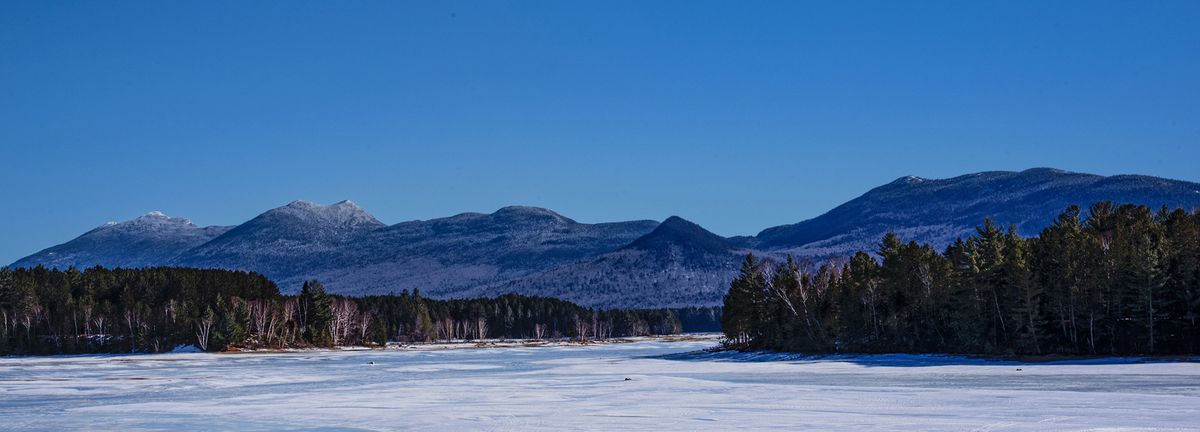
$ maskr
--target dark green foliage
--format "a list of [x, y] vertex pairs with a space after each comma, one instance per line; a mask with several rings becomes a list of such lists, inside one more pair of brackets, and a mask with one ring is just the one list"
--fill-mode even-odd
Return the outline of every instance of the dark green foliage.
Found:
[[739, 276], [732, 281], [730, 289], [724, 299], [723, 312], [721, 320], [723, 331], [728, 339], [737, 343], [747, 342], [759, 335], [752, 334], [753, 329], [762, 327], [761, 323], [756, 323], [761, 317], [763, 308], [758, 307], [763, 304], [762, 298], [765, 285], [765, 277], [760, 264], [752, 254], [748, 254], [743, 263]]
[[722, 307], [689, 307], [673, 310], [677, 317], [684, 332], [700, 332], [713, 333], [722, 331], [720, 322]]
[[258, 274], [232, 271], [172, 268], [120, 269], [91, 268], [81, 272], [74, 269], [59, 271], [38, 267], [31, 269], [0, 269], [0, 353], [38, 354], [104, 352], [161, 352], [185, 344], [199, 344], [201, 325], [206, 319], [211, 322], [209, 336], [205, 342], [210, 350], [237, 343], [244, 334], [244, 317], [236, 304], [279, 297], [278, 290], [272, 282]]
[[422, 297], [418, 292], [356, 298], [327, 294], [319, 282], [309, 281], [297, 296], [281, 296], [273, 283], [257, 273], [179, 268], [52, 270], [40, 267], [31, 269], [0, 268], [0, 354], [39, 354], [116, 352], [162, 352], [180, 345], [194, 345], [209, 351], [247, 348], [322, 347], [345, 345], [382, 345], [391, 340], [404, 342], [496, 338], [599, 338], [678, 333], [692, 329], [703, 330], [714, 328], [721, 312], [716, 308], [594, 311], [562, 300], [511, 294], [491, 299], [435, 300]]
[[315, 346], [328, 347], [333, 345], [334, 339], [332, 332], [332, 325], [335, 319], [332, 307], [332, 300], [325, 291], [323, 285], [316, 281], [305, 282], [299, 295], [297, 312], [300, 317], [300, 326], [303, 330], [304, 339]]
[[1083, 221], [1079, 207], [1070, 207], [1037, 237], [1023, 238], [1012, 228], [1004, 231], [987, 219], [970, 237], [958, 240], [940, 254], [928, 246], [902, 242], [896, 234], [885, 235], [875, 258], [861, 251], [846, 262], [829, 261], [814, 271], [804, 270], [792, 261], [772, 265], [748, 256], [741, 275], [732, 282], [722, 318], [729, 342], [751, 348], [811, 352], [925, 352], [1007, 354], [1196, 354], [1200, 343], [1200, 212], [1162, 210], [1156, 213], [1145, 207], [1102, 202], [1092, 206]]

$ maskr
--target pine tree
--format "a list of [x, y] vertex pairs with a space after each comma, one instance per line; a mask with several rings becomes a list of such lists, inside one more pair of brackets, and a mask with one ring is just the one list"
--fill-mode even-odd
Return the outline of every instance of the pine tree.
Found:
[[249, 310], [244, 302], [236, 299], [230, 299], [229, 304], [222, 308], [222, 314], [223, 334], [228, 345], [233, 346], [242, 346], [247, 340], [249, 336], [250, 318]]
[[429, 307], [420, 295], [419, 290], [414, 290], [412, 301], [413, 303], [413, 329], [417, 335], [420, 335], [421, 339], [427, 341], [432, 339], [436, 332], [434, 322], [430, 314]]
[[[764, 301], [769, 319], [769, 330], [764, 331], [764, 340], [760, 342], [765, 347], [773, 349], [787, 349], [796, 350], [811, 349], [810, 343], [803, 343], [793, 346], [798, 341], [810, 342], [814, 337], [812, 317], [803, 309], [804, 295], [800, 279], [800, 268], [789, 255], [785, 263], [776, 267], [772, 273]], [[795, 334], [800, 330], [806, 334], [801, 338]]]
[[761, 265], [752, 254], [747, 254], [741, 267], [739, 275], [731, 282], [729, 292], [725, 295], [723, 303], [722, 327], [727, 339], [739, 344], [749, 342], [753, 335], [752, 331], [765, 323], [759, 317], [759, 301], [762, 296], [763, 278]]
[[1018, 351], [1041, 354], [1040, 332], [1044, 322], [1041, 311], [1043, 287], [1035, 281], [1029, 262], [1029, 243], [1019, 236], [1014, 228], [1010, 228], [1006, 237], [1005, 256], [1001, 269], [1005, 285], [1009, 291], [1016, 296], [1009, 320], [1022, 341]]
[[299, 297], [300, 308], [306, 316], [303, 329], [304, 340], [315, 346], [325, 347], [332, 346], [333, 340], [330, 326], [333, 320], [332, 301], [321, 283], [315, 280], [306, 282], [302, 287]]
[[868, 254], [860, 251], [855, 254], [846, 266], [836, 292], [838, 332], [834, 347], [839, 350], [862, 352], [868, 352], [873, 350], [880, 338], [881, 328], [879, 308], [880, 297], [878, 293], [878, 277], [879, 267], [876, 261]]
[[1045, 229], [1033, 243], [1031, 258], [1033, 270], [1036, 276], [1035, 282], [1042, 287], [1048, 309], [1044, 311], [1051, 322], [1047, 336], [1053, 338], [1052, 343], [1057, 346], [1070, 347], [1069, 351], [1076, 352], [1080, 350], [1081, 314], [1086, 308], [1086, 298], [1083, 269], [1088, 265], [1085, 259], [1088, 247], [1085, 241], [1079, 216], [1081, 209], [1077, 206], [1071, 206], [1057, 217], [1053, 225]]
[[1163, 289], [1163, 304], [1155, 309], [1162, 311], [1160, 323], [1162, 339], [1176, 341], [1168, 346], [1164, 345], [1165, 351], [1176, 352], [1194, 352], [1200, 349], [1200, 328], [1197, 324], [1200, 319], [1200, 212], [1192, 214], [1180, 209], [1168, 212], [1164, 209], [1158, 218], [1161, 224], [1164, 238], [1163, 257], [1166, 276], [1166, 285]]
[[1158, 240], [1150, 233], [1143, 233], [1136, 243], [1136, 255], [1126, 274], [1127, 282], [1135, 296], [1131, 309], [1138, 315], [1135, 320], [1142, 323], [1145, 329], [1142, 337], [1145, 341], [1145, 348], [1144, 352], [1153, 354], [1155, 350], [1156, 332], [1156, 324], [1164, 306], [1162, 290], [1167, 280], [1163, 266], [1162, 251]]
[[1007, 319], [1011, 314], [1008, 307], [1011, 296], [1002, 269], [1004, 263], [1005, 253], [1004, 247], [1007, 243], [1003, 231], [989, 219], [985, 219], [984, 226], [977, 228], [977, 236], [973, 240], [975, 244], [975, 250], [979, 253], [978, 270], [972, 283], [978, 284], [988, 305], [987, 310], [991, 320], [988, 330], [988, 341], [991, 349], [996, 349], [1007, 345], [1009, 334], [1009, 326]]
[[980, 265], [981, 257], [974, 241], [965, 241], [961, 238], [946, 248], [945, 255], [950, 269], [947, 283], [949, 292], [947, 303], [948, 312], [947, 321], [948, 344], [954, 352], [986, 352], [988, 320], [981, 318], [988, 316], [988, 308], [983, 295], [984, 291], [977, 282], [980, 278]]

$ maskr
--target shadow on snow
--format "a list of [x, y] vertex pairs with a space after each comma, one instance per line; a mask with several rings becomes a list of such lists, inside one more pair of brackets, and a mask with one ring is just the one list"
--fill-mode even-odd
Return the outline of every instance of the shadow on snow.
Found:
[[869, 367], [920, 367], [943, 366], [987, 366], [1028, 365], [1102, 365], [1189, 362], [1200, 362], [1200, 357], [1177, 356], [1173, 357], [1061, 357], [1015, 358], [942, 354], [809, 354], [760, 351], [706, 350], [648, 356], [644, 358], [682, 361], [749, 362], [779, 362], [802, 363], [844, 362]]

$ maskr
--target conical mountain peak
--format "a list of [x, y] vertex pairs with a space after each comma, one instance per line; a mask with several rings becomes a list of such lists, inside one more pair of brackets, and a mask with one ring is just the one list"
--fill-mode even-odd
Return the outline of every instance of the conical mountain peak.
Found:
[[724, 254], [734, 249], [728, 240], [705, 229], [699, 225], [677, 216], [671, 216], [658, 225], [652, 232], [632, 242], [627, 248], [643, 250], [663, 250], [674, 247], [681, 248], [693, 252], [700, 252], [712, 254]]

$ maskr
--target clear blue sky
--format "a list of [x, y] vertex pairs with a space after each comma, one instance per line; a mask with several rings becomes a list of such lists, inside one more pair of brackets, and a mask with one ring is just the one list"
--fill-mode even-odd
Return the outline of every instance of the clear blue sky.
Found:
[[1200, 166], [1200, 1], [1157, 2], [703, 2], [280, 2], [6, 2], [0, 4], [0, 217], [0, 264], [64, 241], [108, 220], [124, 220], [155, 209], [205, 225], [241, 223], [262, 211], [300, 198], [326, 203], [352, 198], [388, 224], [522, 204], [548, 207], [584, 222], [684, 216], [722, 235], [753, 234], [765, 227], [804, 220], [903, 174], [937, 178], [983, 170], [1017, 170], [1041, 165], [1101, 174], [1136, 173], [1199, 181]]

